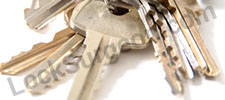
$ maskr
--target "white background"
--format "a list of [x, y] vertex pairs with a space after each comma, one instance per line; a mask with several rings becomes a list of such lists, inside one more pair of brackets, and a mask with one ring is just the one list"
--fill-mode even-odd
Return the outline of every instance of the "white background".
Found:
[[[133, 51], [121, 54], [119, 62], [115, 64], [106, 66], [107, 70], [105, 71], [104, 76], [95, 97], [96, 100], [183, 100], [225, 100], [225, 81], [223, 71], [224, 73], [225, 60], [224, 62], [225, 40], [224, 30], [225, 28], [225, 0], [203, 0], [200, 4], [204, 7], [209, 6], [213, 6], [217, 16], [215, 20], [210, 16], [210, 22], [204, 22], [200, 25], [200, 29], [203, 37], [211, 53], [215, 59], [222, 70], [221, 75], [217, 79], [217, 81], [210, 81], [203, 79], [201, 81], [193, 82], [188, 82], [189, 85], [185, 86], [186, 92], [183, 98], [178, 98], [172, 95], [170, 88], [166, 81], [164, 79], [164, 72], [162, 66], [158, 63], [157, 59], [153, 55], [154, 51], [152, 47], [150, 47], [144, 50]], [[43, 30], [39, 32], [35, 32], [29, 29], [26, 25], [24, 18], [23, 10], [31, 5], [31, 0], [1, 0], [0, 7], [1, 12], [0, 21], [0, 62], [4, 62], [9, 61], [10, 57], [14, 56], [18, 54], [22, 51], [26, 51], [31, 49], [32, 45], [41, 42], [49, 42], [53, 37], [56, 32], [66, 27], [63, 18], [62, 14], [57, 17], [48, 27]], [[39, 96], [33, 96], [26, 92], [16, 96], [13, 96], [7, 80], [8, 76], [0, 75], [0, 99], [3, 100], [40, 100], [66, 100], [71, 86], [72, 84], [72, 80], [67, 81], [62, 84], [57, 86], [49, 91], [43, 95]], [[18, 77], [11, 77], [17, 91], [25, 89], [23, 82], [23, 75]]]

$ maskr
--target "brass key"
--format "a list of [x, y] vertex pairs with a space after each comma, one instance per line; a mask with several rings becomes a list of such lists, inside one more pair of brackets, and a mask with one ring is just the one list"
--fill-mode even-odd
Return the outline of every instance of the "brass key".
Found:
[[[35, 79], [28, 82], [28, 91], [35, 94], [39, 94], [44, 92], [46, 87], [53, 85], [52, 83], [55, 81], [60, 80], [63, 76], [63, 74], [67, 74], [68, 70], [66, 67], [67, 64], [70, 64], [70, 61], [67, 61], [67, 58], [71, 57], [74, 53], [76, 51], [83, 46], [80, 45], [82, 45], [84, 38], [83, 36], [78, 33], [72, 36], [66, 41], [65, 41], [63, 45], [53, 52], [44, 60], [36, 66], [37, 68], [29, 74], [35, 76]], [[54, 71], [57, 70], [57, 67], [61, 72], [59, 76], [54, 76]], [[47, 83], [43, 83], [43, 80], [47, 80], [47, 79], [51, 80]], [[76, 62], [71, 62], [74, 63], [78, 63]], [[75, 73], [71, 73], [69, 74], [73, 74]], [[74, 57], [71, 58], [75, 59]]]
[[[70, 100], [91, 100], [94, 95], [94, 92], [103, 72], [105, 64], [109, 64], [119, 57], [121, 50], [134, 49], [145, 49], [148, 45], [149, 41], [151, 41], [155, 50], [155, 55], [163, 67], [166, 74], [166, 79], [171, 87], [172, 91], [175, 95], [183, 95], [184, 89], [183, 82], [195, 78], [199, 74], [208, 77], [216, 77], [219, 73], [219, 69], [211, 55], [209, 53], [199, 32], [197, 23], [198, 18], [201, 14], [201, 10], [196, 0], [83, 0], [79, 3], [80, 0], [34, 0], [31, 8], [25, 10], [25, 18], [29, 27], [32, 29], [38, 30], [45, 26], [50, 19], [65, 10], [65, 20], [68, 26], [69, 27], [57, 33], [52, 41], [48, 43], [40, 43], [34, 46], [30, 51], [24, 52], [14, 57], [9, 62], [0, 64], [0, 72], [3, 74], [12, 75], [16, 75], [34, 67], [30, 74], [36, 77], [32, 80], [27, 81], [27, 90], [32, 93], [35, 94], [43, 93], [47, 87], [54, 85], [54, 82], [60, 80], [72, 70], [67, 68], [68, 66], [72, 66], [78, 70], [74, 78], [74, 82], [68, 98]], [[54, 77], [55, 70], [61, 70], [61, 75]], [[42, 83], [43, 80], [51, 80], [47, 83]]]
[[0, 71], [2, 74], [15, 75], [20, 73], [28, 69], [37, 65], [43, 61], [53, 52], [61, 46], [67, 41], [75, 34], [76, 34], [75, 31], [69, 28], [66, 29], [61, 31], [57, 33], [56, 34], [53, 40], [49, 43], [42, 43], [34, 45], [32, 49], [30, 51], [24, 52], [12, 58], [9, 62], [5, 63], [2, 63], [0, 67]]
[[[145, 26], [146, 31], [154, 46], [156, 52], [156, 56], [158, 57], [160, 61], [163, 65], [167, 76], [165, 77], [170, 84], [172, 88], [174, 94], [182, 95], [183, 91], [182, 80], [185, 79], [193, 79], [196, 75], [198, 73], [204, 74], [205, 76], [212, 77], [217, 76], [219, 72], [218, 66], [215, 63], [211, 56], [208, 52], [198, 31], [197, 27], [197, 20], [200, 13], [200, 8], [195, 0], [190, 0], [192, 1], [187, 0], [183, 1], [179, 0], [105, 0], [106, 4], [107, 4], [111, 7], [117, 8], [118, 7], [126, 8], [130, 5], [136, 7], [139, 13], [141, 19]], [[195, 22], [193, 27], [190, 26], [194, 24], [192, 24], [190, 20], [191, 19], [184, 15], [188, 14], [186, 10], [187, 8], [193, 17]], [[183, 27], [182, 21], [184, 22], [185, 26]], [[181, 16], [185, 16], [184, 18]]]
[[[181, 28], [184, 33], [185, 37], [187, 40], [194, 53], [195, 56], [200, 64], [200, 66], [199, 71], [203, 74], [209, 77], [214, 77], [218, 75], [219, 73], [219, 68], [213, 58], [208, 51], [203, 40], [199, 31], [197, 22], [198, 18], [201, 14], [201, 10], [196, 0], [160, 0], [169, 8], [167, 9], [174, 8], [177, 10], [170, 10], [171, 12], [178, 22], [179, 25], [182, 26]], [[191, 19], [190, 19], [188, 15], [192, 16], [191, 17]], [[182, 21], [184, 22], [181, 22]]]

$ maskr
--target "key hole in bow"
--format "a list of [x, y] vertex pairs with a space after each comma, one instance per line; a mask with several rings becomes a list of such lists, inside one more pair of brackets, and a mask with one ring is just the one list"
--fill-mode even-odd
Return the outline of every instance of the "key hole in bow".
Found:
[[113, 14], [121, 16], [127, 14], [130, 10], [125, 8], [119, 7], [112, 7], [114, 8], [109, 8], [110, 12]]

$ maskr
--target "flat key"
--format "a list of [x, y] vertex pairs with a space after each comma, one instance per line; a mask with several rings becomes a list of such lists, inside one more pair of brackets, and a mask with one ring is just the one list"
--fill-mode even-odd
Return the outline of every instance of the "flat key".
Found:
[[[104, 64], [108, 64], [114, 55], [119, 55], [122, 48], [126, 48], [135, 49], [142, 49], [146, 47], [148, 43], [147, 35], [144, 29], [144, 26], [138, 16], [137, 12], [134, 8], [130, 8], [130, 10], [126, 15], [117, 16], [111, 13], [103, 1], [91, 0], [93, 1], [85, 0], [75, 7], [72, 17], [71, 24], [72, 29], [83, 31], [86, 35], [86, 39], [84, 43], [86, 47], [80, 63], [79, 64], [80, 69], [74, 79], [74, 83], [73, 84], [69, 95], [68, 100], [91, 100], [95, 89], [99, 79], [101, 78], [103, 67]], [[134, 38], [134, 36], [138, 36], [143, 38]]]
[[186, 66], [182, 67], [184, 71], [185, 71], [187, 75], [185, 75], [188, 79], [192, 79], [194, 77], [194, 73], [193, 73], [199, 66], [199, 65], [189, 45], [183, 34], [182, 30], [181, 30], [179, 25], [176, 20], [170, 13], [167, 8], [163, 7], [161, 3], [156, 0], [150, 0], [149, 3], [154, 6], [161, 15], [162, 16], [163, 16], [166, 21], [166, 23], [170, 29], [172, 34], [171, 33], [172, 37], [173, 35], [174, 41], [177, 45], [177, 49], [178, 49], [182, 58], [181, 59], [183, 58], [182, 62], [185, 64], [182, 64]]
[[[170, 54], [172, 57], [175, 64], [176, 65], [178, 70], [183, 73], [184, 78], [189, 79], [193, 79], [194, 77], [194, 67], [196, 68], [198, 67], [198, 63], [195, 58], [193, 54], [191, 56], [192, 51], [191, 51], [189, 46], [187, 42], [188, 41], [182, 40], [184, 41], [179, 40], [183, 38], [179, 38], [181, 37], [185, 38], [184, 37], [181, 31], [178, 34], [176, 30], [171, 29], [171, 26], [168, 21], [167, 18], [171, 18], [172, 17], [167, 14], [169, 13], [166, 13], [167, 9], [157, 9], [156, 7], [160, 8], [159, 7], [159, 5], [155, 5], [157, 6], [153, 6], [152, 9], [155, 9], [157, 12], [154, 16], [158, 17], [155, 20], [155, 21], [161, 29], [162, 33], [161, 33], [165, 39], [164, 41], [166, 45], [166, 46], [170, 48]], [[190, 59], [192, 59], [192, 61], [196, 61], [194, 63], [189, 60]], [[183, 46], [184, 43], [186, 47]], [[187, 50], [189, 50], [188, 52], [187, 54]], [[178, 28], [180, 27], [175, 27]], [[187, 59], [188, 57], [189, 59]]]
[[[166, 78], [172, 88], [174, 94], [183, 95], [183, 87], [182, 80], [183, 78], [187, 79], [191, 79], [195, 77], [196, 72], [200, 72], [206, 76], [215, 76], [219, 73], [219, 69], [205, 47], [202, 39], [198, 32], [197, 24], [198, 17], [201, 13], [200, 7], [198, 5], [196, 0], [153, 0], [104, 0], [111, 7], [121, 7], [127, 8], [127, 4], [133, 6], [137, 8], [141, 19], [144, 24], [149, 37], [152, 41], [156, 52], [156, 56], [158, 57], [160, 61], [163, 65], [166, 73]], [[191, 22], [189, 16], [189, 12], [193, 16], [194, 26]], [[183, 28], [183, 21], [185, 25]], [[183, 16], [185, 16], [183, 20]]]
[[[208, 51], [202, 38], [200, 33], [198, 29], [198, 21], [197, 23], [198, 18], [201, 14], [202, 11], [201, 10], [196, 0], [190, 0], [192, 1], [186, 0], [161, 0], [169, 3], [167, 3], [168, 5], [166, 6], [171, 8], [172, 7], [177, 9], [171, 12], [178, 22], [178, 23], [181, 27], [181, 28], [184, 33], [184, 35], [188, 42], [191, 47], [192, 50], [200, 65], [199, 71], [206, 76], [210, 77], [214, 77], [218, 75], [220, 71], [215, 61]], [[185, 16], [187, 15], [191, 15], [192, 18], [190, 20], [189, 16]]]
[[[159, 17], [155, 14], [157, 14], [157, 11], [151, 7], [147, 1], [143, 0], [131, 0], [133, 1], [127, 0], [116, 0], [119, 2], [123, 2], [133, 6], [138, 10], [138, 13], [141, 19], [145, 26], [145, 30], [148, 34], [148, 36], [152, 41], [156, 56], [158, 57], [164, 68], [164, 70], [166, 73], [166, 79], [170, 85], [172, 89], [173, 93], [179, 95], [183, 93], [183, 88], [178, 72], [178, 64], [174, 64], [177, 62], [172, 58], [171, 57], [171, 51], [174, 51], [174, 45], [168, 45], [169, 43], [166, 44], [165, 41], [163, 34], [163, 33], [167, 34], [165, 33], [169, 34], [167, 30], [166, 32], [164, 29], [168, 30], [164, 25], [164, 28], [160, 27], [163, 25], [158, 23], [159, 21]], [[168, 35], [166, 38], [170, 40], [172, 38], [170, 37], [169, 39]], [[172, 49], [169, 49], [169, 46], [172, 46]], [[124, 6], [120, 6], [119, 4], [120, 8]], [[117, 5], [113, 5], [116, 6], [117, 6]], [[177, 56], [176, 54], [175, 56]]]
[[75, 3], [75, 0], [33, 0], [31, 8], [29, 8], [25, 9], [25, 20], [27, 21], [27, 25], [32, 29], [37, 30], [41, 29], [42, 27], [46, 25], [49, 20], [67, 8]]
[[56, 34], [54, 38], [51, 42], [47, 43], [41, 43], [34, 45], [32, 49], [26, 52], [22, 52], [22, 53], [16, 56], [12, 57], [12, 59], [8, 62], [6, 63], [2, 63], [0, 67], [0, 72], [3, 74], [11, 75], [15, 75], [25, 71], [26, 70], [36, 66], [37, 65], [43, 61], [53, 52], [61, 46], [67, 41], [75, 34], [76, 34], [75, 31], [69, 28], [68, 28], [56, 33]]
[[[80, 45], [82, 45], [84, 38], [83, 36], [78, 33], [72, 36], [61, 46], [56, 50], [50, 54], [47, 58], [36, 66], [36, 67], [38, 67], [27, 76], [31, 75], [36, 77], [32, 80], [27, 82], [27, 90], [32, 93], [35, 94], [40, 94], [44, 92], [45, 92], [46, 87], [53, 85], [52, 83], [61, 79], [64, 75], [68, 73], [73, 74], [67, 70], [69, 69], [66, 69], [66, 65], [71, 63], [66, 60], [67, 59], [73, 55], [75, 51], [76, 51], [83, 46]], [[60, 71], [60, 73], [59, 75], [54, 71]], [[50, 80], [49, 82], [45, 83], [42, 81], [47, 81], [45, 80]]]
[[[181, 68], [185, 66], [181, 61], [182, 61], [182, 59], [179, 54], [179, 52], [177, 49], [177, 45], [175, 44], [173, 39], [171, 35], [172, 35], [170, 31], [166, 25], [165, 21], [162, 20], [164, 19], [160, 19], [160, 17], [157, 12], [153, 15], [150, 16], [152, 17], [147, 17], [152, 31], [153, 37], [152, 39], [153, 45], [155, 49], [156, 57], [158, 57], [159, 61], [163, 66], [166, 73], [166, 79], [170, 85], [172, 89], [172, 93], [173, 93], [176, 95], [182, 95], [183, 93], [183, 85], [181, 80], [182, 78], [181, 74], [180, 76], [179, 68]], [[150, 7], [149, 8], [156, 10], [154, 8]]]

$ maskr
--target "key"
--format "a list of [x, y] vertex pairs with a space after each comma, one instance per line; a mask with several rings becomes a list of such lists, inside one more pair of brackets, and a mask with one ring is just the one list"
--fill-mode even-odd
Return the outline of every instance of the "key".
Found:
[[[187, 59], [191, 66], [188, 68], [192, 67], [191, 68], [189, 71], [190, 73], [192, 68], [193, 71], [199, 71], [204, 74], [204, 72], [204, 71], [198, 69], [202, 69], [205, 66], [202, 65], [205, 65], [206, 68], [207, 66], [203, 63], [209, 63], [204, 61], [205, 58], [202, 55], [197, 44], [196, 44], [194, 40], [192, 40], [192, 42], [193, 44], [189, 46], [190, 41], [186, 40], [185, 33], [186, 32], [182, 30], [182, 28], [188, 30], [188, 27], [183, 28], [180, 24], [178, 24], [180, 20], [178, 21], [172, 16], [168, 13], [167, 9], [163, 9], [165, 8], [155, 0], [148, 0], [149, 3], [151, 4], [151, 3], [157, 8], [157, 12], [160, 12], [163, 16], [167, 21], [169, 27], [170, 25], [171, 30], [177, 29], [178, 28], [180, 32], [179, 33], [175, 32], [174, 34], [177, 34], [176, 39], [178, 39], [180, 40], [176, 42], [178, 43], [182, 43], [183, 47], [182, 46], [178, 48], [183, 48], [184, 54], [187, 58]], [[194, 11], [198, 13], [194, 14], [196, 13], [192, 13], [194, 17], [194, 20], [197, 21], [197, 17], [195, 16], [199, 16], [199, 11]], [[211, 68], [211, 69], [215, 69], [214, 71], [218, 72], [217, 65], [214, 65], [215, 68]], [[176, 25], [175, 26], [170, 24], [171, 21], [176, 21], [178, 22], [172, 23]], [[172, 8], [171, 4], [169, 8], [169, 6], [166, 7], [170, 10], [170, 8]], [[197, 7], [192, 7], [198, 10]], [[163, 3], [168, 5], [167, 3], [163, 2]], [[171, 13], [174, 13], [174, 11], [171, 11]], [[209, 52], [207, 55], [210, 56]], [[188, 2], [187, 0], [188, 4], [189, 3], [193, 1]], [[205, 74], [206, 76], [210, 76], [206, 74]], [[193, 47], [196, 47], [194, 50]], [[210, 66], [208, 66], [209, 68], [210, 70]], [[210, 74], [213, 76], [215, 75]], [[197, 27], [196, 25], [195, 28]], [[191, 35], [190, 37], [192, 37]], [[181, 32], [183, 33], [180, 33]]]
[[0, 67], [0, 72], [3, 74], [12, 75], [16, 75], [20, 73], [26, 71], [24, 70], [30, 69], [46, 59], [49, 55], [61, 46], [72, 37], [75, 33], [75, 31], [69, 28], [68, 28], [56, 33], [56, 34], [53, 40], [49, 43], [41, 43], [34, 45], [32, 49], [31, 50], [26, 52], [22, 52], [22, 53], [12, 58], [9, 62], [5, 63], [2, 63]]
[[[74, 61], [73, 59], [77, 58], [77, 56], [79, 57], [79, 55], [78, 55], [74, 55], [75, 51], [76, 51], [80, 48], [82, 48], [82, 44], [84, 39], [83, 35], [81, 35], [78, 33], [72, 36], [61, 46], [56, 50], [49, 56], [43, 61], [36, 66], [37, 68], [28, 75], [29, 76], [31, 75], [35, 77], [35, 79], [31, 80], [26, 80], [27, 82], [27, 91], [28, 91], [33, 94], [42, 94], [44, 93], [46, 88], [49, 87], [51, 87], [55, 81], [61, 80], [66, 74], [74, 74], [73, 72], [69, 71], [71, 69], [66, 69], [66, 65], [71, 65], [75, 67], [77, 67], [74, 65], [80, 61]], [[57, 73], [56, 75], [56, 71], [57, 71], [61, 72], [59, 74]], [[73, 60], [71, 62], [70, 59], [72, 59]], [[47, 80], [48, 80], [48, 82], [44, 82]]]
[[[161, 27], [154, 21], [156, 20], [152, 20], [152, 18], [155, 14], [156, 13], [155, 9], [151, 9], [153, 8], [149, 6], [148, 2], [141, 0], [141, 2], [134, 0], [133, 1], [135, 2], [133, 2], [129, 0], [120, 0], [127, 4], [132, 5], [138, 9], [138, 13], [144, 24], [146, 29], [145, 29], [148, 34], [148, 37], [152, 40], [153, 46], [155, 49], [157, 55], [156, 55], [160, 60], [160, 61], [162, 64], [166, 73], [166, 79], [169, 83], [172, 89], [173, 93], [179, 95], [183, 93], [183, 87], [181, 83], [180, 77], [178, 77], [178, 72], [177, 67], [180, 67], [176, 64], [177, 65], [174, 65], [176, 61], [173, 60], [173, 58], [171, 58], [171, 51], [174, 51], [175, 46], [167, 45], [164, 41], [164, 37], [162, 34], [167, 31], [160, 30]], [[167, 38], [167, 40], [172, 38], [167, 37], [165, 37]], [[175, 51], [175, 56], [177, 56], [176, 53]], [[113, 5], [113, 6], [117, 6], [118, 5]], [[120, 6], [120, 5], [118, 6], [122, 7], [124, 6]], [[168, 49], [171, 48], [173, 49]], [[157, 17], [156, 15], [155, 17]], [[163, 29], [165, 29], [164, 27]]]
[[[190, 79], [194, 78], [194, 71], [193, 69], [197, 68], [199, 66], [198, 63], [195, 58], [187, 42], [184, 38], [183, 34], [180, 30], [178, 31], [177, 32], [177, 27], [179, 30], [179, 26], [178, 26], [171, 28], [172, 25], [169, 25], [171, 24], [167, 22], [174, 21], [175, 21], [172, 16], [171, 17], [167, 10], [168, 9], [164, 9], [159, 5], [157, 5], [152, 8], [154, 9], [158, 12], [157, 15], [160, 18], [156, 19], [157, 24], [158, 23], [163, 25], [160, 25], [161, 30], [163, 30], [170, 33], [165, 34], [167, 35], [165, 36], [169, 39], [166, 39], [165, 43], [170, 46], [174, 49], [174, 53], [171, 55], [176, 59], [175, 61], [177, 64], [178, 66], [180, 63], [181, 68], [180, 66], [179, 70], [182, 70], [183, 74], [184, 74], [185, 78]], [[177, 23], [172, 24], [175, 25], [177, 25]], [[166, 33], [162, 33], [164, 34]]]
[[[156, 51], [156, 57], [158, 57], [159, 61], [163, 66], [166, 73], [166, 79], [170, 85], [172, 89], [172, 93], [179, 96], [183, 94], [183, 86], [181, 78], [182, 80], [183, 76], [179, 74], [187, 75], [188, 78], [193, 77], [193, 73], [190, 75], [186, 73], [187, 69], [186, 68], [187, 64], [183, 62], [187, 61], [181, 57], [183, 56], [181, 53], [179, 49], [176, 44], [172, 34], [169, 28], [170, 27], [167, 27], [165, 20], [159, 14], [154, 7], [151, 6], [147, 7], [155, 11], [155, 13], [148, 17], [147, 17], [150, 24], [153, 36], [153, 45]], [[178, 69], [183, 69], [184, 71], [182, 72]], [[144, 6], [147, 6], [147, 2], [146, 5]]]
[[[184, 35], [188, 42], [197, 60], [200, 64], [200, 66], [199, 71], [203, 74], [208, 77], [216, 77], [219, 73], [220, 72], [219, 68], [213, 58], [208, 51], [202, 38], [200, 33], [198, 29], [198, 21], [197, 23], [198, 18], [201, 14], [201, 10], [196, 0], [190, 0], [192, 1], [186, 0], [183, 1], [179, 0], [161, 0], [168, 2], [167, 5], [168, 7], [172, 7], [176, 8], [176, 10], [172, 12], [173, 16], [175, 17], [178, 22], [179, 25], [182, 26], [181, 28], [184, 33]], [[186, 15], [190, 15], [191, 17], [191, 18], [188, 16]], [[184, 25], [183, 23], [184, 21]]]
[[[139, 18], [136, 10], [132, 8], [129, 9], [129, 12], [124, 15], [117, 16], [111, 13], [103, 1], [91, 0], [93, 1], [85, 0], [76, 6], [73, 13], [71, 23], [72, 28], [76, 30], [80, 30], [86, 33], [86, 38], [84, 43], [86, 47], [81, 59], [80, 66], [80, 70], [76, 74], [68, 99], [69, 100], [88, 100], [92, 99], [93, 94], [99, 79], [101, 78], [101, 74], [103, 70], [103, 65], [108, 64], [114, 55], [119, 55], [121, 49], [127, 48], [134, 49], [143, 49], [148, 44], [148, 40], [147, 35], [144, 29], [144, 26]], [[133, 38], [134, 40], [131, 38], [137, 35], [144, 38]], [[120, 43], [121, 39], [123, 42]]]
[[[176, 32], [172, 33], [175, 34], [175, 39], [180, 40], [176, 42], [179, 43], [177, 44], [182, 43], [179, 45], [183, 45], [183, 48], [182, 46], [178, 47], [182, 50], [180, 51], [184, 51], [184, 57], [185, 55], [187, 59], [191, 66], [187, 66], [185, 66], [189, 68], [189, 72], [188, 70], [185, 71], [191, 73], [193, 69], [193, 72], [196, 71], [204, 73], [200, 70], [202, 66], [201, 65], [205, 63], [208, 63], [203, 60], [200, 61], [199, 59], [205, 59], [200, 52], [198, 45], [193, 42], [193, 44], [189, 46], [189, 42], [186, 38], [181, 27], [176, 21], [177, 21], [174, 17], [169, 14], [166, 8], [165, 10], [162, 5], [158, 3], [157, 4], [157, 0], [148, 0], [148, 3], [152, 4], [157, 8], [157, 12], [161, 13], [162, 16], [163, 14], [164, 19], [167, 20], [168, 26], [170, 26], [171, 30], [177, 29], [177, 28], [179, 29], [179, 33]], [[167, 6], [167, 7], [169, 10], [174, 7], [170, 6], [172, 7]], [[175, 21], [172, 26], [171, 23], [170, 25], [171, 20], [173, 22]], [[197, 47], [195, 49], [191, 48], [192, 45], [193, 48], [193, 46]], [[184, 28], [188, 30], [188, 27]], [[197, 74], [195, 73], [193, 73], [193, 75]], [[197, 21], [197, 18], [194, 19]], [[209, 55], [210, 57], [210, 54], [206, 54]], [[198, 15], [196, 14], [195, 14], [196, 16]], [[217, 67], [216, 64], [215, 67]], [[193, 7], [196, 8], [198, 7]], [[173, 12], [175, 11], [170, 11]], [[196, 56], [197, 53], [197, 58]], [[218, 68], [213, 68], [216, 69]], [[163, 3], [165, 3], [164, 1]], [[188, 63], [186, 64], [188, 65]], [[208, 76], [207, 74], [206, 76]], [[175, 27], [174, 25], [175, 24]]]
[[[125, 0], [107, 0], [107, 4], [110, 4], [109, 1], [113, 1], [111, 4], [114, 6], [125, 7], [127, 6], [116, 5], [120, 2], [126, 3], [135, 7], [139, 10], [139, 15], [146, 28], [146, 31], [150, 34], [149, 37], [152, 41], [156, 51], [156, 55], [160, 60], [164, 67], [167, 76], [167, 80], [170, 84], [172, 88], [174, 94], [183, 94], [182, 78], [191, 79], [195, 76], [196, 72], [201, 72], [207, 76], [215, 76], [218, 74], [212, 74], [218, 72], [218, 68], [214, 61], [211, 57], [209, 53], [205, 52], [208, 57], [208, 62], [204, 60], [205, 58], [201, 52], [200, 48], [207, 49], [203, 46], [199, 47], [193, 38], [189, 31], [189, 36], [187, 39], [187, 32], [189, 29], [186, 25], [185, 29], [181, 24], [180, 19], [179, 20], [169, 13], [175, 14], [179, 9], [174, 5], [172, 5], [176, 3], [171, 3], [172, 0], [141, 0], [137, 1], [135, 0], [131, 1]], [[187, 5], [189, 3], [190, 8], [196, 8], [192, 12], [195, 21], [197, 22], [198, 17], [200, 14], [199, 8], [196, 4], [195, 0], [193, 1], [186, 1]], [[210, 69], [216, 72], [211, 72], [211, 74], [206, 74], [206, 69]], [[211, 65], [206, 68], [207, 63], [216, 65], [211, 68]], [[175, 22], [171, 25], [170, 21]], [[204, 43], [203, 42], [200, 38], [200, 43]], [[190, 25], [190, 21], [187, 17], [188, 21]], [[175, 32], [177, 28], [179, 32]], [[152, 31], [147, 31], [150, 29]], [[170, 12], [166, 10], [170, 10]], [[195, 24], [195, 28], [197, 27]], [[167, 8], [163, 7], [166, 6]]]
[[33, 0], [31, 8], [29, 8], [25, 9], [25, 18], [27, 22], [27, 24], [30, 28], [35, 30], [39, 30], [46, 25], [49, 20], [58, 14], [74, 4], [75, 4], [75, 0]]
[[[9, 62], [1, 64], [0, 69], [1, 74], [16, 75], [18, 74], [34, 67], [27, 76], [31, 75], [35, 77], [35, 79], [30, 81], [30, 80], [26, 82], [27, 84], [27, 90], [32, 93], [37, 94], [43, 93], [48, 86], [52, 85], [52, 83], [58, 80], [63, 77], [63, 76], [69, 69], [66, 70], [66, 65], [68, 65], [72, 66], [79, 62], [79, 60], [80, 56], [81, 56], [80, 52], [82, 53], [82, 49], [81, 51], [78, 50], [83, 48], [81, 45], [84, 38], [83, 36], [77, 33], [73, 30], [69, 28], [67, 28], [57, 33], [52, 41], [48, 43], [40, 43], [36, 45], [34, 45], [32, 49], [28, 52], [24, 52], [12, 58]], [[49, 76], [54, 75], [53, 71], [57, 69], [58, 65], [61, 65], [60, 67], [61, 69], [60, 70], [63, 75], [55, 77], [51, 77]], [[47, 83], [42, 83], [42, 81], [48, 79], [49, 77], [52, 79]], [[76, 59], [78, 59], [77, 61], [73, 62], [68, 61], [69, 58]], [[64, 65], [62, 65], [63, 61], [65, 61]]]

